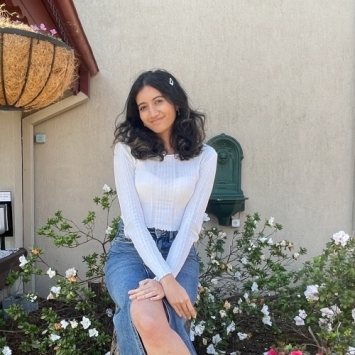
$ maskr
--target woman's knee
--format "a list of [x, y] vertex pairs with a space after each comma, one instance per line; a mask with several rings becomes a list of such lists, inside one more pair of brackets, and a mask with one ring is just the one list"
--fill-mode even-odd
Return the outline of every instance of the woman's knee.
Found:
[[152, 339], [156, 337], [162, 337], [164, 331], [169, 331], [170, 328], [162, 303], [158, 305], [158, 301], [132, 301], [131, 308], [131, 316], [133, 323], [142, 337]]

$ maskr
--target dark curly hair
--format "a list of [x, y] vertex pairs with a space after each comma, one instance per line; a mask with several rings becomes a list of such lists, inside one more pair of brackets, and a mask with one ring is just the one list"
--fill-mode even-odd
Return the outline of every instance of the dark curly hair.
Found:
[[187, 160], [200, 154], [205, 136], [204, 126], [205, 116], [204, 114], [190, 108], [187, 95], [174, 76], [164, 70], [157, 70], [153, 71], [147, 71], [139, 75], [133, 84], [126, 101], [124, 111], [120, 114], [125, 116], [125, 121], [116, 124], [114, 135], [114, 143], [123, 142], [130, 146], [132, 155], [137, 159], [145, 160], [145, 159], [157, 157], [163, 160], [166, 153], [162, 139], [144, 125], [140, 118], [139, 112], [136, 101], [137, 96], [144, 86], [150, 86], [159, 91], [165, 99], [179, 109], [172, 127], [171, 144], [174, 149], [176, 155], [182, 160]]

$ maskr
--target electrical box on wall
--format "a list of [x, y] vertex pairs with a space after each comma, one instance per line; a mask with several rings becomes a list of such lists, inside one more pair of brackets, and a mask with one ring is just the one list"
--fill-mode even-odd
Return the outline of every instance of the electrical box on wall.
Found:
[[4, 237], [11, 236], [13, 236], [13, 228], [12, 207], [12, 203], [11, 192], [7, 191], [0, 191], [0, 228], [1, 246], [1, 250], [5, 249], [5, 241]]

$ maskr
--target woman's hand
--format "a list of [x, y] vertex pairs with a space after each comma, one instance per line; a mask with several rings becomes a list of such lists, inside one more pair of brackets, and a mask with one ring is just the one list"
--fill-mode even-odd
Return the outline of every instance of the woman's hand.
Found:
[[164, 296], [164, 291], [162, 286], [161, 283], [155, 280], [151, 279], [146, 279], [141, 281], [140, 280], [138, 288], [129, 291], [128, 294], [130, 295], [129, 299], [132, 300], [136, 299], [139, 300], [147, 299], [154, 300], [159, 300], [163, 298]]
[[180, 318], [181, 317], [188, 319], [195, 318], [197, 314], [192, 304], [186, 291], [175, 279], [170, 273], [161, 279], [160, 282], [162, 284], [165, 296], [169, 303], [173, 308]]

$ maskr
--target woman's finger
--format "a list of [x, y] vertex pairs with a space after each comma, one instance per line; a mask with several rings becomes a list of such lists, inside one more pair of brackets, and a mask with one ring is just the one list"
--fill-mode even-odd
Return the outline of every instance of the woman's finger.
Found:
[[152, 301], [156, 301], [160, 300], [164, 298], [164, 294], [159, 294], [157, 295], [150, 298], [148, 298]]

